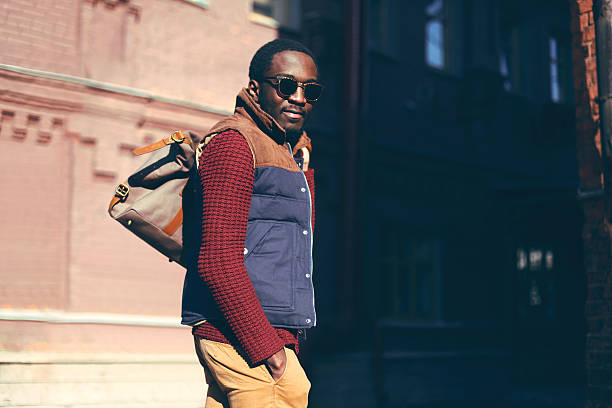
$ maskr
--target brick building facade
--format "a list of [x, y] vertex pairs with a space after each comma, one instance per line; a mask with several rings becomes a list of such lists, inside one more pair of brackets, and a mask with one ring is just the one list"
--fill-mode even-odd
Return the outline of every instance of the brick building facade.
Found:
[[[371, 316], [378, 333], [378, 365], [384, 369], [384, 377], [378, 384], [379, 399], [396, 408], [406, 404], [439, 406], [547, 406], [581, 406], [584, 377], [584, 313], [585, 281], [580, 233], [582, 220], [576, 193], [578, 185], [576, 157], [569, 4], [564, 1], [429, 0], [412, 2], [368, 2], [363, 66], [364, 132], [359, 144], [364, 153], [362, 196], [360, 248], [366, 248], [357, 284], [361, 308], [357, 314]], [[410, 19], [409, 25], [395, 15]]]
[[115, 185], [138, 164], [129, 150], [166, 136], [176, 128], [204, 131], [233, 108], [235, 93], [247, 83], [249, 58], [260, 45], [278, 36], [275, 27], [255, 22], [250, 1], [116, 0], [48, 0], [36, 2], [10, 0], [0, 3], [0, 140], [3, 170], [0, 182], [5, 193], [0, 200], [4, 207], [0, 237], [0, 281], [0, 404], [27, 406], [126, 406], [130, 403], [151, 406], [198, 406], [205, 389], [201, 369], [196, 361], [189, 329], [178, 325], [183, 272], [110, 219], [106, 210]]
[[317, 170], [317, 225], [314, 256], [319, 328], [311, 332], [301, 355], [313, 382], [312, 406], [540, 406], [548, 400], [576, 408], [583, 402], [586, 280], [589, 286], [587, 356], [592, 407], [606, 402], [609, 304], [609, 237], [601, 197], [601, 159], [597, 115], [592, 6], [589, 1], [467, 0], [423, 0], [413, 1], [341, 0], [277, 1], [293, 6], [275, 10], [268, 1], [222, 0], [44, 0], [33, 6], [26, 1], [8, 0], [0, 4], [0, 143], [2, 147], [2, 211], [0, 289], [0, 383], [13, 404], [60, 406], [79, 403], [103, 405], [194, 406], [202, 396], [202, 374], [194, 358], [188, 330], [177, 325], [183, 272], [108, 218], [105, 209], [115, 184], [137, 164], [129, 150], [182, 127], [202, 131], [232, 109], [235, 91], [246, 83], [248, 60], [259, 45], [279, 35], [303, 40], [316, 54], [325, 91], [308, 127], [314, 144], [313, 165]]
[[609, 183], [609, 180], [604, 180], [605, 167], [610, 166], [610, 162], [602, 152], [602, 138], [600, 122], [597, 68], [596, 37], [594, 2], [590, 0], [570, 0], [572, 15], [572, 50], [574, 66], [574, 81], [576, 104], [576, 131], [579, 163], [580, 187], [582, 194], [582, 205], [584, 216], [583, 236], [588, 293], [585, 311], [587, 322], [586, 349], [588, 407], [612, 407], [612, 264], [611, 259], [612, 251], [610, 235], [610, 212], [605, 208], [610, 199], [604, 193], [604, 182]]

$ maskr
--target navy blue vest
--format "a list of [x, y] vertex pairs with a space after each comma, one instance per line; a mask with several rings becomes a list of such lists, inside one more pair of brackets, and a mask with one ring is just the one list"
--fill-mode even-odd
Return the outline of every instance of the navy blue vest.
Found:
[[[312, 257], [311, 198], [308, 184], [301, 168], [301, 159], [294, 159], [288, 147], [284, 142], [284, 132], [280, 131], [273, 119], [268, 128], [258, 120], [258, 127], [252, 117], [272, 119], [247, 101], [241, 100], [239, 95], [236, 113], [231, 117], [219, 123], [205, 139], [205, 144], [216, 134], [227, 129], [236, 129], [245, 137], [254, 155], [254, 182], [244, 252], [244, 264], [265, 314], [273, 326], [289, 328], [310, 328], [316, 324], [312, 275]], [[198, 274], [194, 256], [188, 266], [183, 289], [182, 324], [193, 325], [206, 320], [223, 320], [205, 284]], [[192, 245], [192, 252], [196, 250], [197, 245]]]

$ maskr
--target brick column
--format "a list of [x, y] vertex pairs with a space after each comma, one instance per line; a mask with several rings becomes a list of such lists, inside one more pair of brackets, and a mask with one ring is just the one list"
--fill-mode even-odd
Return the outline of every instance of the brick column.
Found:
[[603, 166], [608, 165], [602, 158], [601, 136], [599, 118], [596, 47], [593, 7], [593, 0], [570, 0], [572, 19], [572, 48], [576, 113], [576, 131], [580, 185], [584, 215], [583, 237], [585, 268], [587, 276], [588, 292], [585, 311], [587, 323], [586, 354], [587, 376], [587, 407], [597, 408], [612, 407], [612, 279], [611, 266], [612, 256], [610, 230], [603, 191]]

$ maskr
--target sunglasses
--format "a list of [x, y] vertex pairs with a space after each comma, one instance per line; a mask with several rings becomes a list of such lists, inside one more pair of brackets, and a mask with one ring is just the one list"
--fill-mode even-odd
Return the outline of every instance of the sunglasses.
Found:
[[293, 78], [285, 76], [278, 75], [271, 77], [265, 77], [264, 79], [271, 83], [275, 88], [279, 96], [285, 99], [288, 98], [296, 92], [298, 87], [303, 88], [304, 97], [308, 103], [312, 103], [318, 100], [322, 93], [324, 86], [316, 82], [300, 82]]

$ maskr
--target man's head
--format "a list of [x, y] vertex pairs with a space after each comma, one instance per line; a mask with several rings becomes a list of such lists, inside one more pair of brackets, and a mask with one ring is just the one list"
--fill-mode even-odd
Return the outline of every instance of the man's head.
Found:
[[317, 81], [318, 73], [312, 52], [296, 41], [284, 39], [277, 39], [266, 44], [259, 49], [252, 58], [249, 69], [249, 78], [248, 90], [263, 110], [276, 120], [281, 127], [285, 130], [290, 141], [296, 139], [301, 134], [304, 123], [322, 89]]

